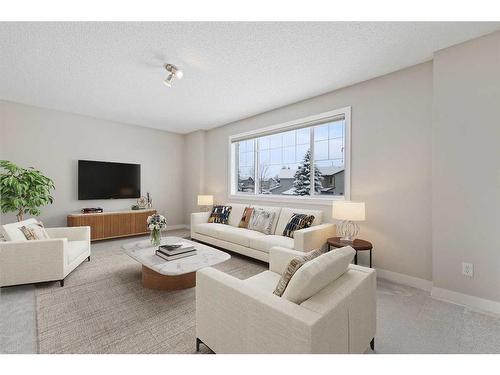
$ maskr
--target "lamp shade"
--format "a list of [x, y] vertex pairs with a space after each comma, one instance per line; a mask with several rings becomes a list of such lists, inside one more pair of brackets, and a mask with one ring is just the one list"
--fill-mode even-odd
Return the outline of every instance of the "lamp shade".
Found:
[[206, 206], [213, 205], [213, 196], [211, 195], [198, 195], [197, 201], [199, 206]]
[[339, 220], [358, 221], [365, 221], [365, 202], [341, 201], [334, 201], [332, 209], [332, 217]]

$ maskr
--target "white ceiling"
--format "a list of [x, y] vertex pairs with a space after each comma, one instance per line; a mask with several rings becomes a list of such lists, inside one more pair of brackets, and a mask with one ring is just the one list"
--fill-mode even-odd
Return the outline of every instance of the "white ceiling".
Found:
[[[500, 29], [500, 23], [360, 23], [342, 22], [320, 23], [209, 23], [181, 22], [149, 23], [0, 23], [0, 99], [181, 133], [212, 128], [429, 60], [435, 51]], [[167, 88], [161, 81], [167, 76], [162, 66], [166, 62], [172, 63], [184, 70], [184, 79], [174, 82], [174, 88]]]

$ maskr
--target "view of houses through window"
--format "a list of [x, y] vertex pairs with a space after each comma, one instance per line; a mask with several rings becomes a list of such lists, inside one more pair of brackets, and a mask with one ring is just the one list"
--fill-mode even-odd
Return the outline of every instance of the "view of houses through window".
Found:
[[324, 195], [344, 196], [345, 152], [345, 119], [337, 119], [332, 121], [309, 127], [301, 128], [239, 141], [233, 143], [235, 172], [234, 177], [238, 193], [297, 196]]

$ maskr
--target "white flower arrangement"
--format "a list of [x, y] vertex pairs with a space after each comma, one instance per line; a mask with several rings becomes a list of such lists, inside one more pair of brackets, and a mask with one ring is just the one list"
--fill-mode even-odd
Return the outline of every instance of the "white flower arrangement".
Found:
[[166, 219], [163, 215], [155, 214], [150, 216], [147, 219], [148, 229], [151, 231], [156, 230], [154, 231], [158, 231], [166, 229], [167, 223]]

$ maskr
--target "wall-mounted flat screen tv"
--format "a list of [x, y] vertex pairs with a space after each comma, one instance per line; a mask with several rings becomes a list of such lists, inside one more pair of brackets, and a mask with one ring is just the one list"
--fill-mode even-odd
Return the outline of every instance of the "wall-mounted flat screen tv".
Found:
[[106, 199], [114, 199], [137, 198], [141, 196], [141, 183], [140, 179], [141, 173], [141, 166], [138, 164], [131, 164], [110, 162], [83, 160], [78, 160], [78, 200]]

